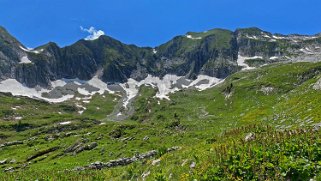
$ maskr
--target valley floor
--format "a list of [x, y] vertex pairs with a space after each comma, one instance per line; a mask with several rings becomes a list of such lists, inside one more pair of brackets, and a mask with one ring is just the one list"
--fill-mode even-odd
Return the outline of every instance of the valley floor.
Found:
[[82, 114], [78, 114], [79, 108], [73, 105], [75, 100], [54, 104], [22, 97], [13, 97], [8, 94], [0, 94], [0, 180], [174, 180], [299, 180], [320, 179], [321, 159], [321, 103], [320, 81], [321, 63], [291, 63], [287, 64], [275, 64], [252, 70], [242, 71], [230, 76], [221, 84], [210, 89], [202, 91], [189, 89], [170, 94], [170, 100], [154, 98], [158, 91], [150, 86], [141, 86], [138, 95], [132, 103], [134, 114], [123, 121], [112, 121], [107, 117], [120, 108], [118, 104], [120, 97], [112, 94], [95, 95]]

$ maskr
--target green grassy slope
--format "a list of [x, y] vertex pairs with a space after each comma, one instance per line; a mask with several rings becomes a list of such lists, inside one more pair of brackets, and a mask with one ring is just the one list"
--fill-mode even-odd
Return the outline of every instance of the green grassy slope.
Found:
[[[160, 100], [153, 98], [157, 91], [148, 86], [141, 87], [139, 96], [134, 100], [135, 113], [130, 119], [120, 122], [116, 122], [105, 120], [105, 116], [111, 113], [119, 97], [111, 95], [95, 96], [92, 102], [87, 105], [87, 109], [82, 116], [78, 114], [71, 101], [63, 104], [50, 104], [24, 98], [15, 98], [1, 93], [0, 97], [1, 103], [0, 107], [1, 143], [17, 140], [22, 140], [23, 144], [0, 148], [0, 161], [7, 159], [7, 163], [0, 165], [1, 170], [13, 167], [15, 172], [1, 172], [0, 177], [7, 180], [13, 180], [19, 178], [23, 180], [33, 180], [42, 178], [46, 180], [63, 180], [68, 178], [88, 180], [96, 179], [101, 180], [109, 178], [113, 180], [143, 180], [142, 175], [147, 175], [145, 180], [191, 180], [195, 178], [199, 180], [247, 180], [256, 179], [267, 180], [306, 179], [316, 177], [319, 173], [321, 157], [319, 148], [321, 143], [319, 131], [312, 131], [314, 124], [320, 122], [320, 106], [321, 96], [320, 91], [312, 89], [312, 85], [320, 78], [321, 63], [295, 63], [291, 64], [275, 64], [249, 71], [239, 72], [230, 76], [221, 84], [215, 87], [204, 91], [190, 90], [179, 91], [171, 95], [169, 100]], [[78, 166], [85, 166], [96, 161], [106, 162], [120, 158], [133, 156], [139, 153], [144, 153], [151, 150], [156, 150], [160, 153], [149, 159], [140, 160], [129, 165], [100, 170], [70, 171]], [[98, 146], [91, 150], [85, 150], [79, 153], [66, 153], [66, 149], [77, 142], [86, 145], [96, 142]], [[48, 150], [50, 147], [54, 150], [31, 160], [27, 159], [32, 156]], [[162, 150], [179, 145], [180, 150], [166, 153]], [[245, 142], [244, 137], [252, 132], [256, 138], [251, 141]], [[71, 121], [67, 126], [58, 124], [66, 121]], [[23, 117], [21, 121], [13, 119]]]

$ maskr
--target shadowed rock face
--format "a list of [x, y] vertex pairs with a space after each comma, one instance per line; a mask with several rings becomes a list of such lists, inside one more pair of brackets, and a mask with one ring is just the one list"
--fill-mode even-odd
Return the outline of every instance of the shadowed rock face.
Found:
[[219, 78], [224, 78], [240, 69], [237, 62], [238, 56], [247, 57], [260, 57], [262, 63], [269, 63], [281, 61], [317, 61], [321, 60], [321, 38], [319, 35], [311, 36], [291, 35], [287, 36], [283, 35], [269, 33], [256, 28], [239, 29], [234, 32], [228, 30], [216, 29], [200, 33], [190, 32], [185, 35], [176, 37], [166, 43], [155, 48], [143, 47], [138, 47], [134, 45], [127, 45], [107, 36], [102, 36], [96, 40], [90, 41], [81, 40], [69, 46], [61, 48], [54, 43], [49, 43], [32, 50], [26, 48], [3, 28], [0, 27], [0, 80], [11, 78], [15, 79], [29, 87], [35, 87], [37, 86], [46, 87], [50, 86], [50, 81], [64, 78], [71, 79], [78, 78], [82, 80], [89, 80], [100, 70], [102, 70], [101, 78], [104, 82], [112, 84], [126, 82], [129, 77], [139, 81], [146, 78], [148, 74], [161, 77], [167, 74], [173, 74], [191, 79], [195, 79], [199, 74], [203, 74]]

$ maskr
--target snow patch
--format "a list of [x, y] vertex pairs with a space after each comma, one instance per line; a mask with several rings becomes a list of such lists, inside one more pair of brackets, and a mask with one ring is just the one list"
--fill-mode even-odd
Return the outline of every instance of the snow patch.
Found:
[[[123, 101], [123, 106], [126, 107], [133, 98], [136, 97], [139, 91], [139, 87], [143, 85], [149, 85], [153, 87], [158, 89], [158, 91], [155, 96], [157, 98], [170, 100], [169, 96], [168, 95], [175, 92], [180, 90], [176, 85], [178, 80], [185, 77], [175, 75], [167, 74], [161, 80], [159, 77], [155, 77], [151, 75], [149, 75], [143, 80], [139, 82], [133, 79], [128, 79], [127, 83], [120, 84], [121, 87], [125, 90], [126, 94], [126, 98], [124, 102]], [[201, 91], [206, 89], [212, 87], [222, 81], [223, 80], [217, 78], [204, 75], [199, 75], [196, 80], [192, 81], [190, 81], [189, 85], [182, 85], [181, 84], [182, 88], [187, 88], [194, 87]]]
[[128, 102], [138, 94], [138, 90], [141, 85], [150, 85], [154, 88], [158, 88], [158, 92], [157, 92], [155, 97], [162, 99], [167, 99], [169, 100], [168, 94], [172, 93], [179, 90], [178, 88], [172, 88], [173, 83], [175, 85], [177, 80], [181, 78], [181, 77], [174, 75], [167, 74], [161, 80], [159, 77], [155, 77], [151, 75], [149, 75], [143, 80], [139, 82], [135, 80], [130, 78], [127, 83], [120, 84], [121, 87], [125, 90], [127, 97], [125, 101], [124, 102], [124, 107], [126, 107], [130, 103]]
[[158, 53], [156, 52], [158, 51], [154, 49], [152, 50], [154, 54]]
[[24, 56], [21, 58], [19, 63], [22, 64], [28, 64], [32, 63], [30, 59], [26, 56]]
[[79, 108], [83, 109], [77, 112], [81, 115], [82, 113], [83, 115], [83, 113], [87, 108], [77, 103], [74, 105], [78, 108]]
[[25, 48], [21, 46], [20, 45], [20, 49], [21, 49], [26, 52], [29, 52], [37, 54], [41, 53], [45, 50], [44, 49], [34, 50], [36, 49], [30, 48]]
[[246, 37], [250, 39], [258, 40], [259, 38], [256, 36], [251, 36], [247, 35]]
[[262, 36], [266, 38], [271, 38], [269, 35], [262, 32]]
[[52, 81], [51, 84], [52, 87], [62, 87], [66, 85], [67, 84], [66, 81], [60, 80], [55, 80], [57, 81]]
[[[51, 98], [43, 97], [43, 93], [51, 93], [51, 91], [58, 87], [63, 87], [70, 83], [74, 83], [81, 87], [76, 87], [74, 91], [78, 91], [80, 94], [86, 97], [76, 97], [74, 99], [82, 103], [88, 103], [94, 94], [98, 93], [102, 95], [107, 91], [112, 94], [116, 93], [109, 89], [106, 83], [99, 79], [97, 74], [91, 80], [87, 81], [76, 79], [64, 79], [53, 81], [51, 83], [51, 87], [50, 89], [38, 87], [34, 88], [30, 88], [22, 84], [14, 79], [8, 79], [0, 82], [0, 92], [7, 92], [11, 93], [15, 96], [26, 96], [32, 98], [41, 99], [49, 102], [56, 103], [63, 102], [68, 100], [74, 98], [74, 94], [69, 93], [58, 98]], [[204, 75], [199, 75], [196, 80], [189, 80], [182, 76], [178, 76], [168, 74], [161, 78], [149, 75], [142, 81], [137, 81], [131, 78], [125, 83], [119, 84], [120, 87], [125, 91], [126, 95], [123, 102], [123, 106], [127, 107], [130, 101], [137, 95], [139, 91], [139, 87], [143, 85], [149, 85], [158, 90], [155, 97], [161, 99], [169, 99], [169, 94], [176, 92], [183, 88], [188, 88], [193, 87], [201, 91], [211, 87], [221, 82], [222, 80], [217, 78]], [[77, 103], [76, 106], [82, 109], [77, 113], [82, 114], [87, 108]], [[88, 91], [91, 90], [83, 87], [89, 85], [93, 87], [99, 89], [94, 91]], [[186, 83], [178, 82], [179, 79], [185, 80]], [[119, 99], [116, 98], [112, 101], [116, 101]], [[54, 91], [60, 91], [58, 89]]]
[[[194, 81], [190, 83], [191, 84], [186, 87], [193, 87], [193, 86], [201, 91], [209, 88], [223, 81], [221, 80], [223, 79], [219, 79], [215, 77], [211, 77], [206, 75], [199, 75]], [[208, 81], [208, 83], [204, 84], [196, 85], [202, 81]]]
[[275, 39], [280, 39], [278, 40], [282, 39], [286, 39], [286, 37], [279, 36], [273, 35], [272, 37]]
[[279, 59], [281, 57], [274, 56], [269, 58], [271, 60]]
[[191, 35], [187, 35], [185, 36], [189, 39], [195, 40], [199, 40], [203, 38], [201, 37], [194, 37]]
[[74, 95], [65, 95], [60, 98], [55, 99], [51, 99], [42, 97], [42, 94], [50, 92], [50, 90], [42, 88], [36, 89], [38, 88], [30, 88], [25, 86], [16, 80], [14, 79], [7, 79], [1, 82], [0, 83], [0, 92], [5, 92], [10, 93], [15, 96], [24, 96], [32, 98], [36, 98], [46, 100], [46, 101], [54, 103], [63, 102], [70, 99], [74, 97]]
[[99, 89], [98, 93], [100, 94], [104, 94], [105, 91], [110, 92], [108, 93], [114, 94], [115, 92], [109, 89], [108, 90], [107, 84], [98, 78], [98, 75], [95, 75], [92, 79], [87, 82], [87, 84]]
[[247, 63], [246, 65], [245, 60], [252, 59], [260, 59], [264, 58], [260, 56], [248, 57], [244, 57], [239, 54], [238, 57], [237, 61], [238, 65], [243, 67], [245, 67], [241, 69], [244, 70], [248, 70], [256, 68], [254, 67], [250, 67]]
[[87, 96], [92, 94], [85, 89], [83, 88], [78, 88], [77, 91], [81, 94]]

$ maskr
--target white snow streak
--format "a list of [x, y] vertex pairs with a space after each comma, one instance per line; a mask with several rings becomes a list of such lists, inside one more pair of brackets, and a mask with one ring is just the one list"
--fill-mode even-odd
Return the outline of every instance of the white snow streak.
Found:
[[189, 39], [195, 40], [199, 40], [203, 38], [201, 37], [194, 37], [191, 35], [187, 35], [185, 36]]

